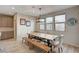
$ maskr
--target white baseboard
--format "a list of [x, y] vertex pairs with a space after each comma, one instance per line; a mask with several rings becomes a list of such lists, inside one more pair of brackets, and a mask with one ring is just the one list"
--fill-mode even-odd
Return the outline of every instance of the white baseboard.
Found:
[[68, 43], [64, 42], [63, 44], [69, 45], [74, 47], [78, 47], [79, 49], [79, 44]]

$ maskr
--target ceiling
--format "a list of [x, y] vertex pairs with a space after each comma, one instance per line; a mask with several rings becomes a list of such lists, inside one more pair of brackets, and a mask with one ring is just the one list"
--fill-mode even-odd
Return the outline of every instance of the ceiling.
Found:
[[[42, 15], [47, 14], [53, 12], [59, 11], [63, 9], [68, 9], [66, 8], [74, 7], [74, 5], [0, 5], [0, 14], [13, 15], [17, 13], [26, 15], [35, 16], [39, 16], [41, 14]], [[41, 11], [38, 9], [41, 8]]]

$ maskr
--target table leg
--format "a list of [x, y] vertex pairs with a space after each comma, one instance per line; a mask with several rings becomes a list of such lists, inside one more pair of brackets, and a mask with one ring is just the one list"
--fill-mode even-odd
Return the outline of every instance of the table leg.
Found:
[[47, 40], [48, 46], [50, 46], [50, 40]]
[[48, 46], [51, 48], [49, 52], [52, 52], [52, 43], [51, 45], [50, 40], [47, 40]]

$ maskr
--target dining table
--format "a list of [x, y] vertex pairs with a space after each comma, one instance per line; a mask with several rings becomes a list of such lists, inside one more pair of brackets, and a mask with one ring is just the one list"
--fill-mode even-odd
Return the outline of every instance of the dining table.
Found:
[[58, 37], [58, 35], [54, 35], [42, 33], [37, 32], [36, 32], [29, 33], [30, 36], [33, 37], [31, 36], [41, 38], [43, 40], [47, 40], [48, 47], [50, 45], [50, 41], [52, 41]]

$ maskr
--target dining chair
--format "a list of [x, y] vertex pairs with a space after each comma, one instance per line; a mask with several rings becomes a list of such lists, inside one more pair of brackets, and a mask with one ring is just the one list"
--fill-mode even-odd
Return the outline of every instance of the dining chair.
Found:
[[27, 32], [27, 36], [22, 38], [22, 43], [26, 43], [28, 38], [28, 34]]
[[62, 53], [63, 51], [62, 44], [63, 42], [62, 37], [64, 36], [60, 35], [62, 36], [59, 36], [53, 40], [51, 44], [52, 44], [52, 52], [58, 53]]

